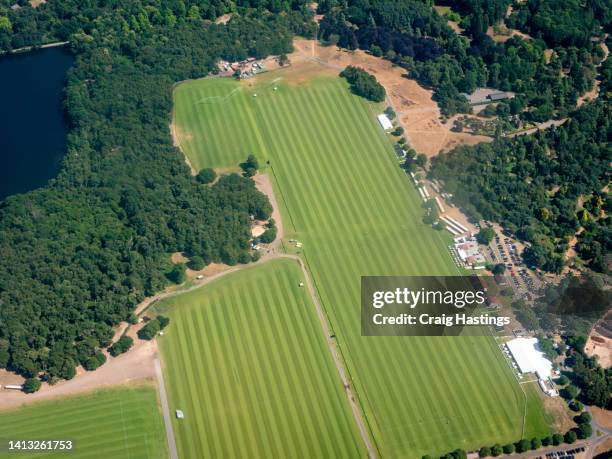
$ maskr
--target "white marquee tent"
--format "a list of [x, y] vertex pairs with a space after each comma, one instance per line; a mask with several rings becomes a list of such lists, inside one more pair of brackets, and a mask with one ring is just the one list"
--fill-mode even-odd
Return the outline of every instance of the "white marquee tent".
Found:
[[526, 338], [520, 337], [512, 340], [506, 343], [509, 350], [522, 373], [536, 373], [539, 379], [546, 380], [552, 376], [552, 363], [546, 358], [544, 353], [537, 348], [538, 338]]

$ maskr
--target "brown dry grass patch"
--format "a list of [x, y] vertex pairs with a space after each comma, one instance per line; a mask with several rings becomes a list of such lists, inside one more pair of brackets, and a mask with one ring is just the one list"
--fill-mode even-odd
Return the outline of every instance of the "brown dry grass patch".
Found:
[[[397, 119], [405, 129], [405, 135], [410, 144], [417, 152], [432, 156], [461, 144], [471, 145], [492, 140], [490, 137], [451, 132], [452, 123], [441, 123], [439, 107], [433, 99], [433, 91], [420, 86], [415, 80], [407, 78], [406, 71], [381, 58], [375, 57], [360, 50], [348, 51], [332, 46], [323, 46], [314, 40], [296, 39], [294, 43], [294, 52], [289, 55], [290, 65], [283, 67], [281, 72], [269, 72], [244, 82], [249, 86], [281, 77], [285, 83], [292, 85], [304, 84], [320, 75], [336, 75], [348, 65], [360, 67], [376, 76], [377, 80], [385, 87], [387, 94], [387, 103], [391, 105], [398, 115]], [[275, 60], [271, 58], [265, 61], [266, 69], [273, 70], [280, 68]]]

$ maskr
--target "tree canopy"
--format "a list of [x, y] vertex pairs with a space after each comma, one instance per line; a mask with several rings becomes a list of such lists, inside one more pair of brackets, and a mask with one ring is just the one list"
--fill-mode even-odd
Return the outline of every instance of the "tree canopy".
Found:
[[385, 98], [385, 88], [377, 81], [375, 77], [359, 67], [348, 66], [339, 74], [349, 82], [352, 92], [369, 100], [376, 102], [382, 102]]
[[[34, 9], [25, 1], [17, 11], [8, 8], [14, 1], [0, 0], [0, 18], [9, 17], [10, 27], [0, 20], [0, 50], [69, 39], [75, 62], [68, 75], [64, 101], [70, 126], [67, 149], [60, 174], [44, 188], [5, 199], [0, 206], [0, 365], [27, 377], [72, 378], [78, 363], [91, 370], [105, 361], [100, 349], [110, 346], [113, 326], [130, 318], [136, 305], [165, 286], [172, 268], [168, 255], [177, 252], [200, 257], [207, 264], [214, 261], [233, 264], [250, 260], [250, 216], [267, 219], [272, 209], [266, 197], [257, 191], [252, 180], [233, 173], [222, 177], [211, 186], [204, 187], [191, 175], [181, 152], [172, 143], [168, 127], [173, 85], [180, 80], [202, 77], [216, 70], [217, 59], [237, 60], [291, 52], [293, 33], [310, 34], [315, 27], [311, 11], [300, 1], [270, 3], [253, 0], [237, 5], [230, 1], [200, 2], [172, 0], [154, 4], [133, 0], [117, 3], [102, 2], [87, 4], [65, 0], [47, 2]], [[211, 21], [221, 14], [239, 9], [240, 13], [224, 26]]]

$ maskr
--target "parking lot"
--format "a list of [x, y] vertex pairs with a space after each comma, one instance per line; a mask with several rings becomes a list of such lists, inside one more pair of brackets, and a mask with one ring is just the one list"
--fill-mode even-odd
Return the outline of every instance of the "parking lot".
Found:
[[579, 454], [585, 452], [585, 447], [578, 447], [567, 450], [555, 451], [546, 454], [544, 458], [551, 459], [573, 459]]
[[513, 289], [516, 295], [528, 301], [533, 300], [536, 292], [540, 286], [540, 281], [526, 268], [522, 264], [521, 254], [515, 242], [510, 238], [496, 231], [496, 235], [489, 245], [487, 254], [494, 264], [504, 264], [506, 268], [504, 276], [507, 282]]

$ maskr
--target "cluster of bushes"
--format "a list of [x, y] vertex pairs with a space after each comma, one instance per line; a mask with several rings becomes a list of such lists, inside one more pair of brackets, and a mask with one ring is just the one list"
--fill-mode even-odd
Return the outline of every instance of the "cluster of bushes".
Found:
[[384, 87], [377, 81], [375, 77], [364, 70], [360, 68], [352, 66], [348, 66], [339, 74], [349, 82], [352, 92], [371, 101], [378, 102], [384, 101], [386, 93]]
[[568, 378], [572, 385], [565, 387], [562, 393], [570, 405], [570, 407], [576, 411], [582, 404], [599, 406], [601, 408], [612, 409], [612, 368], [602, 368], [594, 357], [590, 357], [585, 354], [584, 349], [586, 338], [582, 336], [580, 337], [573, 337], [568, 339], [569, 351], [564, 363], [568, 367], [572, 369], [572, 373], [568, 373]]
[[217, 175], [213, 168], [204, 168], [197, 174], [196, 178], [199, 183], [204, 184], [210, 184], [216, 179]]
[[169, 324], [170, 320], [164, 316], [160, 315], [153, 319], [147, 322], [145, 326], [141, 328], [138, 332], [138, 338], [145, 340], [150, 340], [152, 339]]
[[256, 157], [251, 153], [247, 158], [245, 162], [241, 163], [240, 166], [243, 171], [243, 175], [246, 177], [250, 177], [254, 176], [259, 168], [259, 163]]
[[126, 352], [131, 348], [133, 344], [133, 339], [130, 337], [125, 335], [118, 338], [120, 339], [108, 348], [109, 353], [114, 357]]
[[266, 224], [266, 229], [264, 233], [259, 236], [259, 241], [266, 244], [272, 243], [276, 238], [277, 234], [277, 230], [276, 225], [274, 219], [270, 219]]

